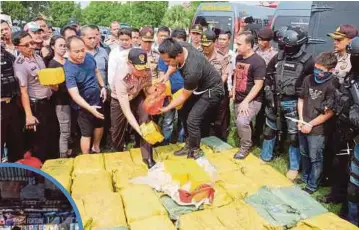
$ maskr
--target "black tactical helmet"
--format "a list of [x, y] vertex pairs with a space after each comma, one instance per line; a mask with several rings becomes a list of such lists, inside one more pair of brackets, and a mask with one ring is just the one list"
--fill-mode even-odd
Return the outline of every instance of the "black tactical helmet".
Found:
[[302, 46], [308, 42], [308, 38], [307, 34], [301, 29], [302, 28], [289, 26], [285, 32], [283, 37], [284, 51], [287, 55], [292, 56], [298, 54]]
[[354, 37], [356, 38], [353, 38], [349, 44], [348, 44], [346, 48], [348, 53], [349, 53], [353, 56], [359, 56], [359, 37]]
[[278, 48], [282, 50], [283, 50], [285, 45], [283, 41], [283, 40], [285, 33], [288, 29], [288, 28], [289, 27], [285, 26], [275, 31], [274, 32], [274, 36], [273, 40], [278, 43]]

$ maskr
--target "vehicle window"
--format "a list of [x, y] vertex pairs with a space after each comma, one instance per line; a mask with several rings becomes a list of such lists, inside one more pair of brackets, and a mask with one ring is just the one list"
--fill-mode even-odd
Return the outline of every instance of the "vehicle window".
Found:
[[302, 28], [304, 31], [308, 31], [308, 28], [310, 17], [306, 16], [279, 16], [274, 19], [273, 28], [274, 31], [284, 26], [293, 26]]
[[209, 28], [213, 28], [223, 30], [228, 30], [232, 31], [233, 19], [231, 16], [197, 16], [195, 22], [195, 24], [201, 24], [205, 30]]

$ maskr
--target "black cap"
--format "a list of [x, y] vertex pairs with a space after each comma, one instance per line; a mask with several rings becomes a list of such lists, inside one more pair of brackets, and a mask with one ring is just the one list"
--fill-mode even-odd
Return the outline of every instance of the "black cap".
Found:
[[78, 23], [77, 19], [73, 18], [70, 18], [68, 22], [68, 25], [79, 25], [79, 21]]
[[140, 48], [132, 48], [129, 53], [128, 56], [128, 61], [132, 64], [134, 65], [137, 70], [144, 70], [149, 68], [149, 66], [147, 60], [147, 52]]
[[201, 40], [202, 47], [203, 46], [209, 46], [216, 41], [217, 37], [217, 36], [215, 32], [210, 30], [206, 30], [203, 34]]
[[192, 24], [191, 31], [189, 32], [193, 32], [201, 34], [203, 33], [203, 27], [199, 24], [194, 24], [193, 26]]
[[274, 32], [269, 28], [261, 28], [263, 29], [259, 30], [257, 36], [263, 40], [269, 41], [273, 39], [274, 35]]

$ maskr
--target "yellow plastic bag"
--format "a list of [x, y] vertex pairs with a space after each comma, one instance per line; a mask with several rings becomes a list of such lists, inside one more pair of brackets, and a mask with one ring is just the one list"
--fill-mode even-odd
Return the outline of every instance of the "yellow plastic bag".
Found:
[[153, 121], [149, 121], [151, 122], [141, 124], [140, 127], [140, 129], [143, 135], [143, 137], [146, 141], [152, 145], [157, 144], [155, 143], [162, 142], [164, 138], [164, 137], [161, 132], [161, 130], [157, 124], [156, 125]]
[[72, 172], [74, 167], [74, 162], [73, 158], [60, 158], [58, 159], [46, 160], [41, 169], [45, 172], [51, 175], [54, 174], [62, 174], [71, 175]]
[[176, 230], [176, 229], [169, 218], [165, 216], [154, 216], [143, 220], [137, 221], [130, 224], [130, 229], [133, 230], [145, 230], [143, 229], [150, 230]]
[[83, 225], [83, 228], [87, 230], [87, 229], [90, 230], [91, 228], [92, 222], [92, 218], [88, 217], [86, 214], [84, 206], [82, 199], [74, 199], [74, 201], [79, 211]]
[[140, 176], [145, 176], [147, 175], [147, 171], [144, 167], [132, 164], [127, 164], [129, 165], [124, 165], [120, 168], [114, 171], [113, 174], [113, 179], [115, 188], [117, 192], [131, 185], [130, 180]]
[[162, 161], [169, 159], [180, 158], [175, 156], [174, 157], [174, 152], [180, 150], [182, 147], [180, 145], [176, 144], [169, 144], [171, 145], [160, 146], [155, 148], [154, 153], [157, 153], [158, 157], [159, 160]]
[[356, 226], [332, 213], [326, 213], [311, 218], [300, 221], [297, 225], [298, 226], [292, 229], [294, 230], [345, 230], [357, 230], [358, 228]]
[[[233, 155], [239, 150], [237, 149], [232, 149], [234, 150], [230, 150], [219, 153], [208, 154], [206, 155], [210, 163], [214, 166], [215, 166], [219, 173], [220, 172], [234, 171], [239, 169], [239, 167], [235, 160], [233, 159]], [[231, 155], [231, 157], [227, 157], [230, 155]]]
[[180, 216], [179, 223], [180, 223], [179, 230], [228, 230], [217, 218], [213, 213], [212, 210], [203, 210], [205, 211], [200, 211], [187, 214]]
[[62, 67], [58, 67], [60, 68], [48, 68], [42, 69], [38, 71], [39, 81], [41, 85], [57, 85], [63, 83], [65, 80], [65, 75], [64, 71]]
[[[130, 149], [130, 155], [134, 164], [136, 165], [143, 166], [147, 171], [147, 166], [144, 164], [142, 156], [141, 149], [139, 148], [134, 148]], [[157, 156], [156, 151], [153, 151], [153, 158], [156, 162], [159, 161], [158, 154]]]
[[[62, 174], [57, 174], [53, 175], [49, 174], [56, 179], [70, 194], [72, 182], [72, 179], [70, 175]], [[56, 190], [57, 188], [57, 186], [51, 182], [51, 183], [55, 188]]]
[[81, 198], [86, 195], [93, 193], [108, 192], [113, 192], [112, 180], [110, 174], [105, 171], [104, 171], [92, 174], [80, 174], [76, 176], [73, 182], [72, 189], [72, 197], [77, 198]]
[[83, 198], [86, 215], [90, 216], [93, 220], [92, 225], [92, 229], [110, 228], [119, 227], [127, 227], [127, 224], [122, 201], [120, 193], [106, 192], [101, 193], [96, 196], [89, 195]]
[[[172, 99], [174, 100], [180, 96], [183, 92], [183, 89], [178, 90], [176, 93], [173, 94]], [[180, 110], [183, 106], [184, 105], [178, 105], [176, 108], [176, 110]]]
[[84, 155], [77, 156], [74, 161], [74, 166], [73, 177], [75, 177], [80, 174], [94, 173], [103, 172], [105, 171], [104, 161], [103, 154], [82, 154]]
[[229, 204], [234, 201], [233, 200], [233, 199], [227, 191], [217, 183], [214, 186], [215, 191], [214, 196], [213, 202], [212, 204], [204, 205], [204, 209], [213, 209], [221, 207]]
[[129, 151], [125, 151], [127, 152], [120, 152], [104, 154], [105, 170], [111, 173], [121, 168], [124, 165], [131, 165], [135, 164], [133, 162]]
[[153, 190], [149, 186], [139, 185], [131, 185], [120, 191], [122, 196], [128, 223], [131, 224], [134, 222], [142, 220], [154, 216], [167, 216], [167, 212], [163, 206]]
[[238, 230], [261, 230], [276, 229], [280, 230], [284, 228], [279, 226], [277, 227], [272, 226], [268, 223], [256, 212], [254, 208], [242, 201], [236, 202], [231, 204], [231, 205], [215, 209], [211, 209], [214, 215], [225, 227], [225, 229]]

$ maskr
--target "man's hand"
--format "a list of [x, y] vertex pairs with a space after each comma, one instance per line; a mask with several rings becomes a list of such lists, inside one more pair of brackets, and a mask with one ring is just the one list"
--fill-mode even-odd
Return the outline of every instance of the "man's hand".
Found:
[[26, 119], [26, 128], [29, 129], [33, 129], [36, 133], [36, 125], [40, 123], [39, 122], [37, 118], [35, 116], [31, 115], [32, 116], [27, 116]]
[[91, 108], [89, 112], [90, 112], [96, 117], [103, 120], [104, 119], [104, 115], [98, 112], [97, 109], [101, 108], [101, 106], [91, 106]]
[[105, 102], [107, 98], [107, 89], [106, 88], [102, 88], [100, 93], [100, 97], [103, 98], [103, 102]]
[[169, 76], [166, 74], [165, 73], [162, 77], [158, 78], [158, 82], [160, 83], [164, 83], [169, 80]]
[[297, 126], [297, 127], [300, 132], [303, 126], [303, 124], [302, 123], [298, 123]]
[[239, 106], [238, 111], [239, 109], [238, 113], [239, 111], [239, 115], [246, 116], [248, 117], [249, 115], [249, 104], [246, 102], [244, 101], [240, 103]]
[[311, 133], [312, 129], [312, 126], [306, 125], [302, 125], [301, 130], [302, 133], [307, 134]]
[[167, 113], [169, 111], [168, 107], [164, 107], [160, 109], [160, 112], [163, 113]]

